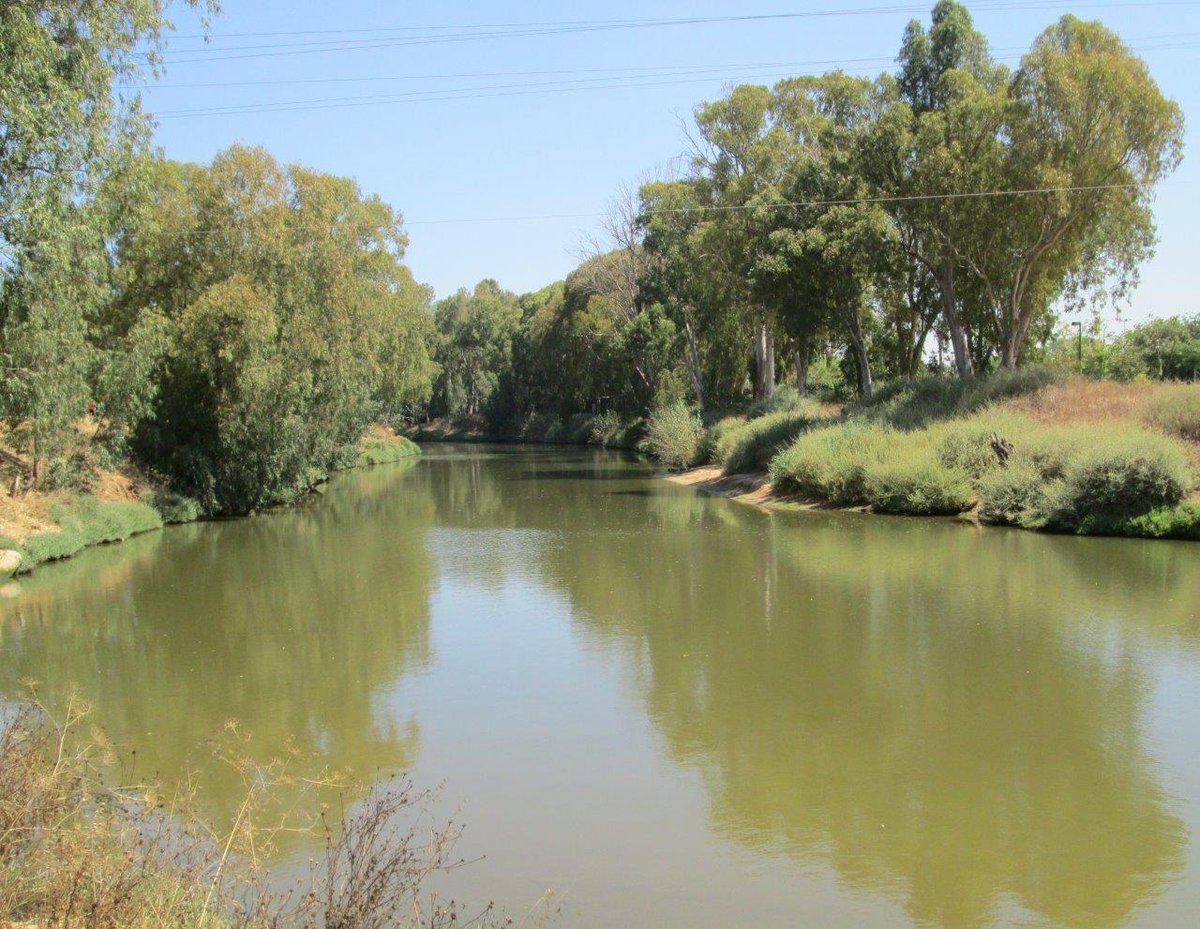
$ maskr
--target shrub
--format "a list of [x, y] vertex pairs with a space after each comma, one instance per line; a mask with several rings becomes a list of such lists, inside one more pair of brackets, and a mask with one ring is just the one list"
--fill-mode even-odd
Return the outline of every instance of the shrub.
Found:
[[1185, 503], [1177, 507], [1162, 507], [1126, 521], [1121, 534], [1146, 538], [1192, 540], [1200, 542], [1200, 503]]
[[801, 396], [797, 388], [791, 385], [781, 385], [771, 398], [757, 401], [748, 408], [747, 414], [750, 419], [754, 419], [771, 414], [784, 412], [799, 413], [804, 413], [815, 417], [818, 413], [819, 407], [816, 401], [808, 397]]
[[560, 420], [556, 415], [548, 413], [533, 412], [526, 415], [522, 420], [517, 431], [516, 438], [531, 442], [541, 442], [548, 441], [548, 436], [557, 429], [561, 428]]
[[866, 498], [878, 512], [906, 515], [952, 515], [966, 511], [972, 504], [972, 488], [969, 476], [959, 469], [944, 467], [929, 450], [917, 448], [908, 454], [901, 454], [890, 460], [869, 465], [865, 474]]
[[935, 443], [937, 458], [944, 466], [961, 470], [977, 480], [1001, 467], [1001, 461], [990, 443], [994, 434], [1018, 446], [1024, 444], [1034, 430], [1033, 423], [1023, 417], [994, 412], [988, 412], [977, 416], [936, 427], [932, 437]]
[[589, 439], [591, 443], [606, 446], [614, 444], [623, 433], [625, 428], [625, 424], [619, 414], [614, 411], [608, 411], [592, 418], [589, 425]]
[[969, 380], [945, 376], [931, 376], [890, 382], [878, 388], [872, 398], [854, 405], [854, 415], [885, 423], [903, 430], [916, 430], [934, 422], [980, 410], [995, 402], [1035, 392], [1064, 379], [1063, 374], [1045, 366], [1034, 366], [1015, 370], [1004, 370]]
[[1200, 385], [1188, 385], [1170, 387], [1153, 401], [1147, 411], [1147, 418], [1149, 422], [1166, 432], [1193, 442], [1200, 442]]
[[715, 464], [723, 464], [735, 446], [742, 430], [747, 424], [746, 418], [741, 416], [729, 416], [720, 420], [707, 430], [698, 454], [700, 461]]
[[882, 460], [895, 437], [891, 430], [876, 426], [849, 424], [829, 428], [815, 429], [801, 436], [771, 462], [770, 471], [772, 483], [783, 492], [795, 492], [843, 506], [861, 505], [866, 503], [865, 471], [868, 466]]
[[1003, 525], [1019, 526], [1028, 529], [1038, 529], [1044, 525], [1047, 517], [1047, 485], [1039, 469], [1029, 460], [1018, 459], [1008, 466], [996, 470], [983, 477], [979, 484], [980, 504], [980, 518], [986, 522]]
[[705, 432], [698, 416], [684, 404], [674, 404], [654, 411], [648, 421], [644, 445], [647, 451], [669, 468], [685, 468], [697, 460], [699, 448]]
[[357, 468], [395, 462], [421, 453], [419, 448], [413, 441], [401, 436], [373, 437], [364, 442], [354, 463]]
[[1164, 437], [1136, 433], [1087, 449], [1068, 465], [1061, 483], [1052, 492], [1047, 527], [1085, 532], [1105, 531], [1116, 523], [1162, 508], [1177, 506], [1191, 489], [1193, 481], [1185, 452], [1174, 442]]
[[723, 469], [727, 474], [761, 472], [767, 470], [772, 459], [799, 436], [809, 430], [822, 421], [810, 413], [798, 412], [782, 412], [768, 415], [751, 421], [732, 435], [736, 442], [724, 460]]
[[591, 428], [594, 417], [590, 414], [578, 413], [571, 416], [565, 425], [565, 440], [571, 444], [583, 445], [588, 443], [591, 433]]

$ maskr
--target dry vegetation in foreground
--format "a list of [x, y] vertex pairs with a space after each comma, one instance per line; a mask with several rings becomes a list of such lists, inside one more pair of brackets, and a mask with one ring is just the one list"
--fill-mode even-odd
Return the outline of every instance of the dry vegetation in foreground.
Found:
[[[456, 903], [438, 898], [428, 886], [433, 875], [463, 864], [452, 857], [459, 828], [424, 829], [421, 825], [429, 795], [402, 781], [372, 788], [339, 822], [330, 823], [323, 808], [305, 818], [303, 804], [282, 811], [272, 804], [273, 789], [296, 786], [285, 759], [259, 765], [233, 758], [247, 790], [228, 835], [213, 834], [194, 811], [191, 797], [177, 792], [167, 795], [148, 787], [117, 788], [110, 785], [114, 753], [99, 734], [83, 735], [88, 708], [73, 699], [59, 722], [35, 706], [10, 711], [0, 733], [0, 927], [28, 929], [385, 929], [513, 926], [490, 905], [472, 914]], [[264, 863], [281, 831], [307, 830], [324, 845], [304, 879], [282, 889], [269, 883]], [[540, 922], [549, 917], [547, 900], [529, 917]], [[303, 794], [311, 799], [318, 784]]]

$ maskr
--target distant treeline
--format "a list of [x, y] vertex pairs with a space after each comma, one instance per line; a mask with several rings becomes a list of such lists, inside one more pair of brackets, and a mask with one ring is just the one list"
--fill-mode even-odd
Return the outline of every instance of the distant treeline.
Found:
[[[963, 4], [937, 2], [928, 29], [914, 20], [903, 35], [896, 72], [870, 80], [840, 73], [784, 79], [772, 88], [747, 84], [697, 109], [683, 176], [647, 183], [617, 199], [591, 256], [564, 282], [519, 299], [488, 282], [437, 307], [442, 370], [431, 411], [448, 416], [486, 412], [498, 429], [512, 431], [532, 415], [609, 411], [632, 417], [683, 400], [710, 414], [770, 398], [779, 379], [869, 397], [877, 380], [896, 380], [942, 366], [964, 378], [1033, 361], [1075, 362], [1076, 344], [1062, 317], [1123, 296], [1155, 241], [1150, 201], [1155, 187], [1181, 160], [1183, 124], [1179, 107], [1164, 97], [1143, 63], [1104, 25], [1066, 16], [1040, 34], [1014, 71], [994, 61]], [[1124, 338], [1106, 362], [1089, 332], [1086, 367], [1118, 376], [1187, 377], [1196, 375], [1196, 322], [1156, 323]]]
[[[353, 455], [367, 426], [436, 416], [484, 416], [495, 431], [522, 435], [531, 418], [605, 413], [632, 420], [681, 401], [711, 414], [770, 399], [780, 377], [835, 393], [871, 395], [876, 380], [903, 378], [943, 363], [963, 376], [1068, 352], [1059, 315], [1101, 295], [1121, 295], [1154, 243], [1151, 193], [1182, 156], [1182, 118], [1137, 57], [1102, 24], [1065, 17], [1042, 33], [1014, 72], [995, 62], [962, 4], [939, 1], [927, 29], [915, 21], [904, 34], [897, 73], [870, 80], [837, 73], [740, 88], [698, 109], [687, 171], [620, 197], [592, 254], [566, 281], [519, 298], [488, 281], [436, 304], [402, 262], [407, 241], [397, 212], [350, 181], [279, 162], [261, 149], [233, 146], [205, 166], [164, 161], [148, 145], [148, 119], [134, 97], [119, 92], [157, 58], [166, 24], [161, 0], [118, 0], [97, 6], [45, 1], [0, 6], [0, 417], [7, 464], [38, 485], [83, 483], [97, 466], [132, 459], [203, 513], [239, 512], [292, 499]], [[1119, 376], [1195, 376], [1195, 324], [1161, 323], [1128, 351], [1087, 362]]]

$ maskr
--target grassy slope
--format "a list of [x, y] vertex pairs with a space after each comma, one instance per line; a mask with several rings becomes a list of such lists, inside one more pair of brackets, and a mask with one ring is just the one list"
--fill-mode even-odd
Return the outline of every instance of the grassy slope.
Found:
[[[838, 418], [796, 412], [742, 421], [727, 419], [711, 427], [702, 447], [707, 462], [723, 466], [725, 475], [770, 469], [773, 498], [784, 496], [826, 505], [868, 507], [875, 511], [914, 515], [943, 515], [972, 512], [987, 521], [1050, 531], [1193, 539], [1200, 537], [1200, 386], [1063, 380], [1043, 370], [1034, 369], [967, 384], [939, 379], [888, 386], [871, 402], [852, 405]], [[993, 435], [1012, 446], [1010, 462], [1003, 465], [991, 445]]]
[[[87, 491], [58, 490], [46, 492], [30, 491], [14, 497], [6, 490], [0, 492], [0, 550], [15, 550], [22, 556], [18, 573], [25, 573], [46, 562], [70, 557], [87, 547], [121, 541], [137, 534], [161, 528], [166, 523], [191, 522], [202, 515], [196, 503], [157, 487], [130, 468], [119, 471], [100, 471]], [[381, 426], [375, 426], [361, 439], [355, 468], [395, 462], [421, 453], [416, 443]], [[11, 475], [5, 485], [11, 487]]]

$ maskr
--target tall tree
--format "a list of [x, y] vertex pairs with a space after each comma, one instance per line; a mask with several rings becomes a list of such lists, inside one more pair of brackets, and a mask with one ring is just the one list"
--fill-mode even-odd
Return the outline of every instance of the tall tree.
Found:
[[1061, 296], [1080, 296], [1112, 284], [1120, 292], [1135, 279], [1138, 266], [1153, 250], [1152, 194], [1157, 183], [1180, 163], [1183, 144], [1183, 117], [1178, 105], [1164, 97], [1144, 62], [1104, 25], [1066, 16], [1039, 36], [1012, 79], [1003, 132], [1008, 141], [999, 167], [1006, 189], [1030, 192], [1002, 200], [1002, 210], [974, 205], [974, 226], [988, 233], [966, 243], [961, 252], [983, 283], [999, 340], [1002, 365], [1014, 368], [1020, 361], [1033, 325]]

